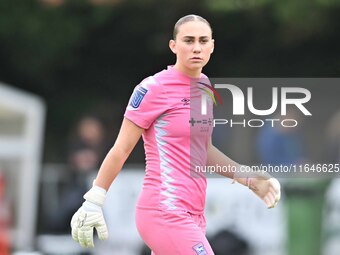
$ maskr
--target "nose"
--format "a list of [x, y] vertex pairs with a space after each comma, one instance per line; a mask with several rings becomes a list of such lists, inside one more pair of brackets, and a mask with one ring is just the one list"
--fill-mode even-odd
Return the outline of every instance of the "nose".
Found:
[[196, 53], [200, 53], [201, 51], [201, 46], [199, 42], [195, 42], [193, 49], [193, 52]]

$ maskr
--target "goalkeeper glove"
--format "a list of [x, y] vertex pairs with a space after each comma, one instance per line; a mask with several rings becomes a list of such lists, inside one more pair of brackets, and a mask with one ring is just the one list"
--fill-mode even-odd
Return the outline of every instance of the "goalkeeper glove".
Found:
[[281, 193], [280, 189], [281, 189], [279, 181], [275, 178], [272, 177], [268, 179], [266, 179], [260, 176], [260, 177], [247, 178], [247, 184], [248, 188], [252, 190], [260, 199], [264, 201], [264, 202], [268, 208], [274, 208], [277, 204], [279, 201], [281, 197]]
[[256, 171], [252, 172], [246, 176], [243, 175], [243, 177], [235, 178], [235, 175], [242, 176], [242, 173], [238, 172], [234, 173], [234, 180], [246, 186], [251, 190], [265, 203], [268, 208], [274, 208], [280, 200], [281, 196], [281, 187], [279, 181], [275, 178], [271, 176], [267, 173], [262, 171]]
[[103, 216], [102, 208], [105, 199], [106, 193], [105, 189], [95, 185], [84, 195], [85, 200], [86, 200], [83, 204], [73, 216], [71, 220], [72, 238], [77, 242], [84, 248], [94, 248], [93, 236], [94, 228], [96, 229], [98, 236], [100, 240], [104, 240], [108, 238], [108, 232], [105, 220]]

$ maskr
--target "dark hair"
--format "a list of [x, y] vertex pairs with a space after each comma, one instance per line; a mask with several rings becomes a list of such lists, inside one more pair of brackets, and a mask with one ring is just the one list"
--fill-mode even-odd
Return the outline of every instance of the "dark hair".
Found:
[[173, 39], [176, 39], [176, 37], [178, 33], [179, 28], [181, 25], [191, 21], [200, 21], [208, 25], [212, 32], [212, 29], [209, 22], [207, 20], [200, 16], [192, 14], [188, 15], [187, 15], [179, 19], [176, 23], [174, 27], [173, 34]]

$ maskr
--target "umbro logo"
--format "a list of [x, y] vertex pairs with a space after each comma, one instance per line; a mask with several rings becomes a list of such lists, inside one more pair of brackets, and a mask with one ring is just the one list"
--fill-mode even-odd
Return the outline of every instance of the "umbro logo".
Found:
[[180, 101], [183, 102], [183, 105], [189, 105], [190, 103], [190, 99], [186, 98], [184, 98]]

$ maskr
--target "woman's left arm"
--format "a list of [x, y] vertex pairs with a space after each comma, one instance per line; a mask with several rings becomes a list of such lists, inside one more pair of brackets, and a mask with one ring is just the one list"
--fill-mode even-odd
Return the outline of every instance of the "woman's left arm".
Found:
[[[216, 166], [221, 166], [221, 171], [215, 171], [215, 172], [228, 178], [234, 179], [234, 173], [236, 172], [231, 170], [236, 170], [240, 168], [241, 166], [240, 164], [231, 159], [213, 145], [211, 139], [210, 140], [208, 146], [207, 166], [211, 166], [215, 169], [220, 169]], [[242, 184], [246, 185], [245, 181], [240, 180]]]
[[[208, 145], [207, 166], [214, 166], [216, 167], [213, 169], [221, 169], [221, 171], [214, 171], [217, 173], [226, 177], [230, 178], [239, 183], [246, 186], [254, 192], [265, 203], [268, 208], [272, 208], [276, 206], [281, 196], [281, 189], [279, 181], [275, 178], [271, 176], [267, 173], [259, 172], [253, 172], [248, 176], [244, 176], [240, 174], [237, 176], [241, 169], [242, 165], [238, 163], [231, 159], [213, 145], [210, 138], [210, 140]], [[230, 171], [226, 171], [227, 168]], [[218, 168], [216, 166], [217, 166], [221, 166]]]

